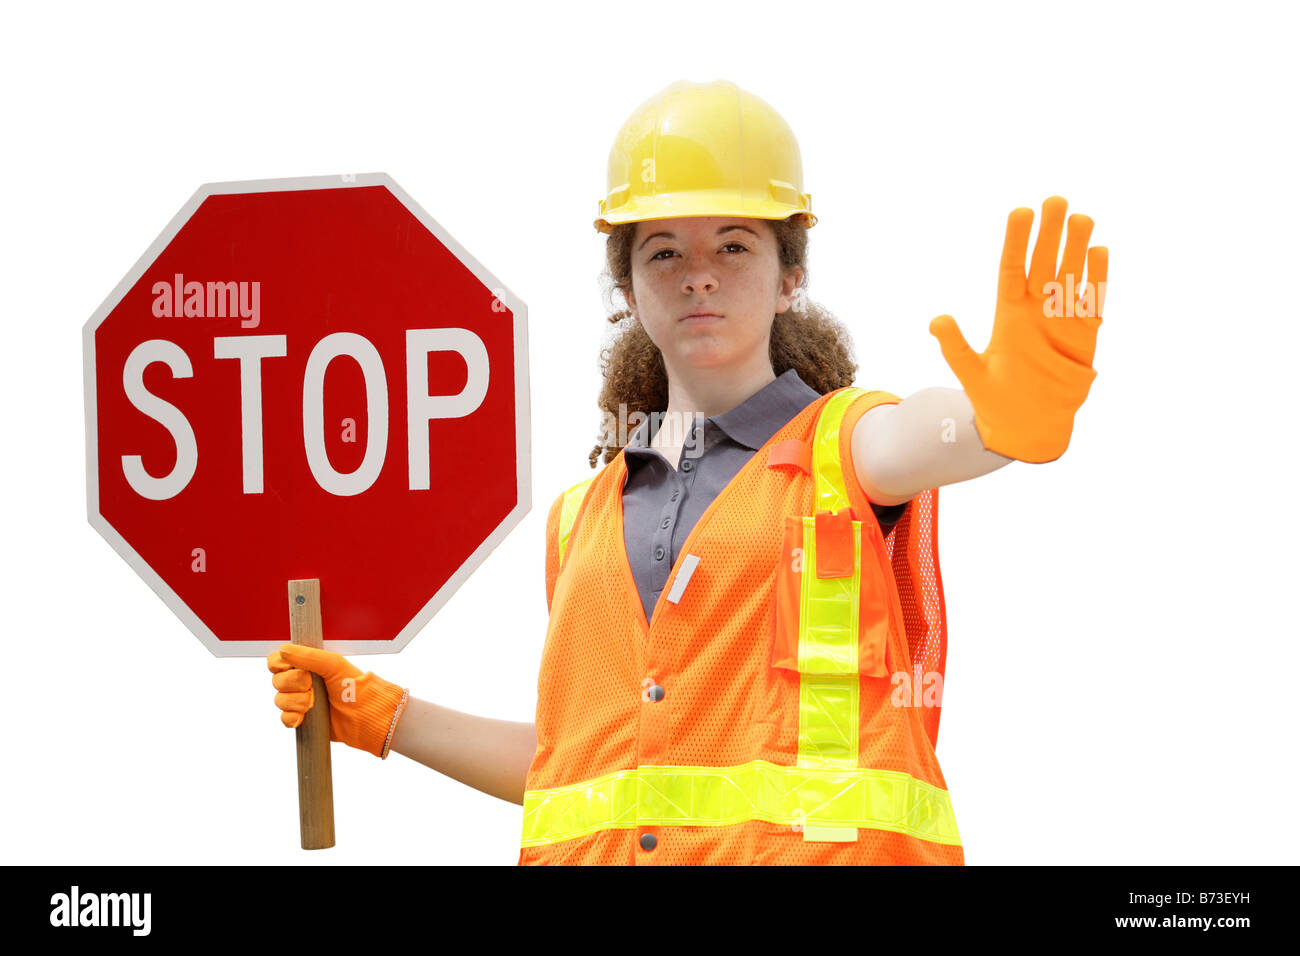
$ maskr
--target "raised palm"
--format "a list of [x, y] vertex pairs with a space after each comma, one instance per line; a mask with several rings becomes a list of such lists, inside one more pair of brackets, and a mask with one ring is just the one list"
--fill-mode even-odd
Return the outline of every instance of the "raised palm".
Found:
[[[950, 315], [935, 317], [929, 328], [975, 409], [977, 430], [986, 447], [1005, 456], [1031, 462], [1054, 461], [1068, 446], [1074, 415], [1086, 397], [1096, 373], [1092, 367], [1105, 290], [1107, 248], [1086, 246], [1094, 223], [1081, 213], [1070, 216], [1064, 254], [1056, 267], [1067, 203], [1059, 195], [1045, 200], [1039, 234], [1027, 275], [1024, 262], [1034, 213], [1023, 206], [1010, 212], [1000, 267], [994, 326], [987, 350], [979, 354], [970, 347]], [[1086, 256], [1087, 282], [1083, 281]]]

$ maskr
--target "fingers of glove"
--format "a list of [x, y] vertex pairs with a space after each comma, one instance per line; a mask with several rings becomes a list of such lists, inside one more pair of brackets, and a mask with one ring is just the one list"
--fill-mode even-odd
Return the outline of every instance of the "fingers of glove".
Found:
[[275, 705], [285, 712], [303, 714], [311, 709], [313, 702], [313, 695], [310, 691], [306, 693], [276, 693], [275, 698]]
[[274, 674], [272, 683], [276, 690], [293, 693], [302, 693], [311, 690], [312, 684], [312, 673], [301, 669], [294, 668]]
[[1104, 246], [1098, 246], [1087, 249], [1087, 277], [1089, 285], [1095, 285], [1094, 296], [1095, 306], [1094, 313], [1099, 319], [1103, 314], [1103, 307], [1108, 266], [1108, 249]]
[[278, 649], [267, 656], [268, 669], [273, 673], [278, 673], [293, 668], [294, 665], [285, 660]]
[[360, 675], [360, 671], [352, 665], [341, 654], [290, 643], [281, 644], [278, 652], [283, 660], [294, 666], [320, 674], [326, 677], [339, 676], [343, 677]]
[[293, 729], [299, 726], [305, 718], [304, 714], [296, 712], [291, 712], [283, 711], [280, 716], [285, 728]]
[[1045, 287], [1055, 276], [1060, 248], [1060, 238], [1066, 215], [1067, 203], [1063, 197], [1053, 196], [1043, 202], [1038, 235], [1030, 265], [1028, 279], [1030, 293], [1035, 296], [1045, 296]]
[[1082, 366], [1091, 366], [1095, 356], [1098, 330], [1102, 322], [1102, 308], [1104, 296], [1107, 260], [1105, 247], [1094, 247], [1087, 250], [1088, 281], [1078, 289], [1078, 299], [1073, 304], [1073, 312], [1067, 312], [1066, 317], [1049, 324], [1049, 334], [1057, 350]]
[[1000, 297], [1020, 298], [1024, 293], [1026, 284], [1025, 269], [1026, 250], [1034, 216], [1033, 210], [1026, 207], [1020, 207], [1011, 212], [1008, 218], [1000, 268], [998, 293]]
[[1064, 289], [1067, 284], [1067, 276], [1073, 276], [1069, 281], [1069, 287], [1077, 292], [1083, 288], [1083, 273], [1087, 244], [1093, 229], [1093, 222], [1088, 216], [1076, 213], [1068, 218], [1065, 250], [1056, 280]]

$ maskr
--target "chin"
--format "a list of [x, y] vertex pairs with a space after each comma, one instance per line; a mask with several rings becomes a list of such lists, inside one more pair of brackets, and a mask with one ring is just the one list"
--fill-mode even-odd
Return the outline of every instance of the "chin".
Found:
[[707, 368], [725, 366], [730, 364], [737, 360], [739, 356], [735, 351], [728, 349], [702, 347], [677, 354], [677, 364], [688, 367]]

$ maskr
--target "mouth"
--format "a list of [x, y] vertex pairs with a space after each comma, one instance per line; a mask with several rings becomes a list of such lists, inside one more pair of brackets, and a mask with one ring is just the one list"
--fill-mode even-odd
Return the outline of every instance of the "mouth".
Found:
[[695, 324], [711, 322], [723, 318], [722, 314], [702, 311], [697, 311], [682, 317], [679, 322], [687, 324]]

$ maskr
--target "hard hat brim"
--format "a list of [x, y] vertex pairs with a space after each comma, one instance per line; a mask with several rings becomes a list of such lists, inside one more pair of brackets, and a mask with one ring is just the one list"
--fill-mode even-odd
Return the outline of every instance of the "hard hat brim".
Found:
[[626, 223], [663, 219], [698, 217], [729, 217], [780, 220], [798, 216], [809, 229], [818, 221], [810, 209], [810, 196], [804, 194], [804, 208], [767, 198], [738, 197], [734, 190], [712, 192], [694, 191], [630, 199], [622, 205], [608, 213], [603, 213], [592, 223], [600, 233], [609, 233], [614, 226]]

